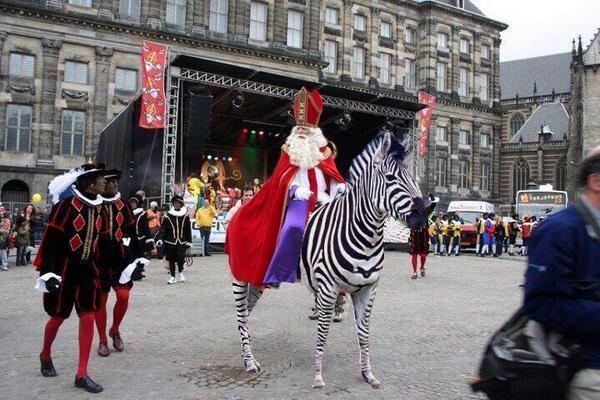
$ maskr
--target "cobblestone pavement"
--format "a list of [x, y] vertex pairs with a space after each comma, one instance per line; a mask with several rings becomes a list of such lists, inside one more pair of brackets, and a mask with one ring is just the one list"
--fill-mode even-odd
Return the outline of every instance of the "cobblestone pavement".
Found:
[[[242, 370], [229, 274], [225, 256], [217, 255], [210, 258], [196, 258], [187, 273], [188, 281], [171, 286], [166, 284], [168, 276], [157, 260], [150, 266], [147, 279], [134, 285], [129, 310], [121, 329], [126, 351], [101, 358], [96, 355], [97, 334], [89, 367], [90, 375], [106, 389], [102, 394], [92, 395], [73, 388], [76, 359], [77, 318], [73, 316], [63, 324], [55, 343], [53, 357], [59, 376], [53, 379], [40, 376], [38, 358], [45, 319], [40, 296], [33, 289], [34, 272], [27, 266], [0, 273], [0, 372], [0, 400], [33, 399], [179, 399], [184, 400], [207, 399], [396, 399], [413, 400], [480, 399], [469, 391], [468, 380], [477, 368], [483, 346], [492, 332], [514, 311], [521, 299], [520, 285], [524, 268], [523, 258], [483, 259], [469, 255], [454, 257], [428, 257], [428, 277], [410, 280], [408, 254], [387, 252], [386, 270], [378, 289], [371, 325], [371, 354], [373, 370], [384, 386], [377, 391], [362, 381], [358, 364], [358, 349], [353, 320], [348, 314], [342, 323], [332, 325], [326, 351], [323, 374], [327, 388], [313, 391], [313, 354], [316, 331], [315, 323], [307, 319], [311, 299], [304, 284], [282, 285], [281, 290], [267, 290], [254, 312], [251, 321], [255, 356], [264, 368], [259, 375], [247, 375]], [[115, 297], [111, 294], [109, 305], [111, 310]]]

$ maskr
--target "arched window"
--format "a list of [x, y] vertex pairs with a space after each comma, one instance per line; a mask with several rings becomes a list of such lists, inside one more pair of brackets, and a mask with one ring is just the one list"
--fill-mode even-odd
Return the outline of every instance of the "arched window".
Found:
[[525, 117], [520, 113], [515, 113], [510, 120], [510, 127], [511, 137], [513, 137], [520, 129], [524, 124], [525, 122]]
[[556, 165], [555, 180], [555, 190], [565, 190], [566, 186], [567, 172], [567, 166], [566, 157], [562, 156], [559, 160]]
[[529, 181], [529, 166], [526, 160], [521, 158], [514, 163], [513, 168], [513, 194], [515, 197], [519, 190], [525, 190]]
[[20, 180], [9, 180], [2, 186], [0, 198], [2, 202], [10, 202], [25, 203], [29, 202], [29, 189], [28, 185], [24, 182]]

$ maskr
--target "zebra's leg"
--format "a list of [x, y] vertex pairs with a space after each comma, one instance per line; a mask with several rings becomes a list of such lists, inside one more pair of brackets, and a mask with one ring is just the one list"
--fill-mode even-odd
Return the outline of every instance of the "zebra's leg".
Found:
[[356, 322], [358, 339], [360, 350], [360, 363], [361, 373], [366, 382], [370, 384], [372, 388], [380, 388], [381, 384], [372, 373], [371, 368], [369, 354], [369, 322], [376, 291], [376, 285], [372, 285], [363, 288], [351, 295], [353, 303], [355, 322]]
[[249, 291], [247, 301], [248, 314], [250, 315], [254, 307], [263, 293], [263, 290], [260, 289], [252, 285], [249, 285]]
[[[249, 326], [248, 322], [249, 316], [249, 298], [251, 290], [250, 286], [247, 282], [239, 281], [233, 281], [232, 285], [236, 306], [238, 328], [241, 338], [241, 343], [242, 357], [246, 372], [251, 373], [257, 373], [260, 369], [260, 365], [256, 361], [252, 353], [251, 340], [249, 333]], [[254, 305], [258, 299], [257, 297], [253, 304]]]
[[325, 346], [330, 326], [333, 318], [334, 310], [338, 292], [330, 289], [323, 285], [319, 286], [316, 298], [316, 302], [318, 318], [317, 343], [315, 353], [315, 380], [312, 388], [321, 388], [325, 387], [325, 383], [322, 377], [322, 364]]

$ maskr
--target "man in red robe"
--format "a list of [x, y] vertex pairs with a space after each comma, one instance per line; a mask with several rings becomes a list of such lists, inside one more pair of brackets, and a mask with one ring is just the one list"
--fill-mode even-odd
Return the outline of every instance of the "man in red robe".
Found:
[[322, 98], [316, 90], [309, 92], [303, 87], [295, 97], [294, 110], [296, 125], [283, 146], [279, 161], [273, 173], [252, 200], [239, 209], [230, 221], [227, 232], [225, 247], [233, 277], [237, 280], [248, 282], [257, 287], [284, 282], [295, 282], [301, 251], [303, 234], [308, 217], [316, 205], [328, 202], [337, 194], [345, 190], [344, 180], [336, 168], [334, 157], [321, 130], [317, 127], [323, 108]]

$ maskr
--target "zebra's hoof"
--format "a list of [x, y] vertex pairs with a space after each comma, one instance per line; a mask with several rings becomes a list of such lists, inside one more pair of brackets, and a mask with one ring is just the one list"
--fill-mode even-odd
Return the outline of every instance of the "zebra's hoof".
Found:
[[374, 378], [373, 379], [370, 383], [369, 381], [370, 386], [374, 389], [380, 389], [381, 387], [381, 382]]
[[245, 369], [247, 373], [258, 373], [261, 369], [260, 364], [254, 360], [249, 360], [245, 362]]
[[369, 373], [362, 372], [362, 375], [365, 381], [374, 389], [380, 389], [381, 385], [380, 381], [375, 378], [372, 373], [368, 372]]
[[321, 376], [317, 377], [316, 376], [314, 383], [312, 387], [314, 389], [318, 389], [323, 388], [325, 387], [325, 383]]

